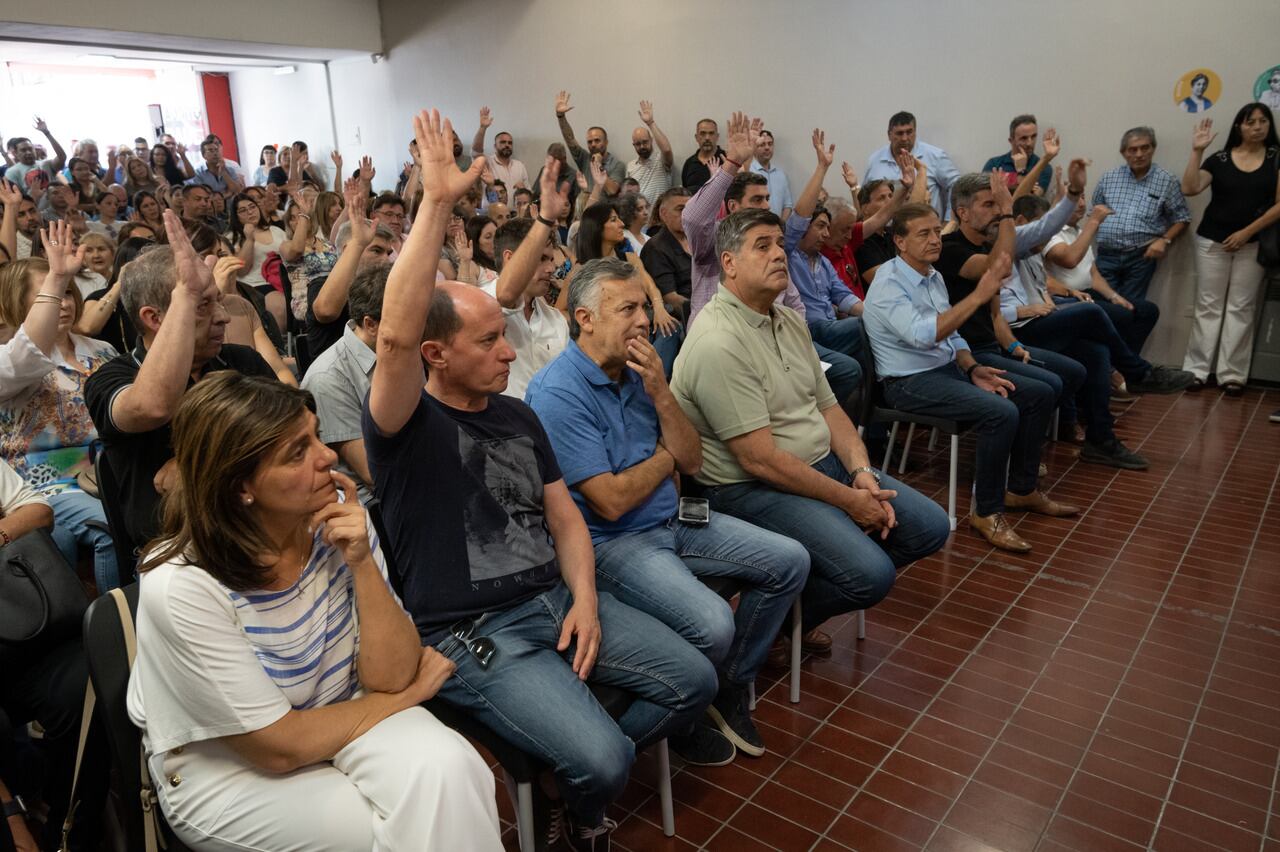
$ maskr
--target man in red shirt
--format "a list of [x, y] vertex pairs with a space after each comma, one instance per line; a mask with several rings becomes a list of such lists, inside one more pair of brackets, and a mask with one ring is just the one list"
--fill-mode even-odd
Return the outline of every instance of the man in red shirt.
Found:
[[[876, 234], [887, 225], [896, 211], [907, 199], [908, 189], [899, 183], [895, 191], [893, 181], [876, 181], [880, 186], [872, 187], [871, 196], [877, 196], [874, 204], [870, 198], [861, 198], [863, 208], [869, 215], [862, 221], [858, 221], [858, 210], [842, 198], [830, 197], [825, 206], [831, 217], [829, 236], [820, 251], [832, 264], [840, 278], [860, 300], [865, 298], [866, 288], [859, 273], [855, 253], [864, 241], [864, 234]], [[847, 163], [842, 163], [844, 177], [855, 203], [860, 200], [860, 191], [855, 174]], [[892, 195], [886, 199], [878, 197], [883, 193]]]

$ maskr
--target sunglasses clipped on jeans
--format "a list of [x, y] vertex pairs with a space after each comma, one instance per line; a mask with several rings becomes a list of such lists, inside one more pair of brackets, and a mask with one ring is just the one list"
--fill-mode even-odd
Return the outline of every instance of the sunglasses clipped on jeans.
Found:
[[492, 639], [484, 636], [476, 637], [474, 635], [477, 625], [477, 619], [468, 619], [454, 623], [449, 629], [451, 635], [461, 641], [476, 660], [481, 669], [487, 669], [496, 653], [497, 649]]

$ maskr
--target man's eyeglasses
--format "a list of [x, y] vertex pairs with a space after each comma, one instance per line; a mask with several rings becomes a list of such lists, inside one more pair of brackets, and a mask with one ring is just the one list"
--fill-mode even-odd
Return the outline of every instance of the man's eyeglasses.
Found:
[[457, 622], [449, 628], [450, 634], [462, 642], [476, 660], [481, 669], [487, 669], [496, 653], [496, 645], [490, 637], [473, 637], [477, 625], [474, 619]]

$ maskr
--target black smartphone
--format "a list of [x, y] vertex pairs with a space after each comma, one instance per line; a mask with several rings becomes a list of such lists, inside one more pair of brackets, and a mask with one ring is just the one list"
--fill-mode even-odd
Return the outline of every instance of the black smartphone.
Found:
[[678, 515], [679, 522], [690, 525], [699, 526], [708, 525], [710, 516], [709, 502], [705, 499], [688, 497], [682, 497], [679, 502]]

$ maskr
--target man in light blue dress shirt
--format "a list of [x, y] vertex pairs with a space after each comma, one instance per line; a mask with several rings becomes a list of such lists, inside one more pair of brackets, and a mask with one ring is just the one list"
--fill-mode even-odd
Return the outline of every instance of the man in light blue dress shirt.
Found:
[[795, 205], [787, 177], [780, 167], [772, 165], [774, 153], [774, 136], [769, 130], [761, 130], [756, 146], [754, 159], [750, 166], [750, 171], [763, 175], [768, 182], [770, 198], [768, 207], [786, 223]]
[[941, 220], [947, 222], [949, 206], [949, 188], [959, 174], [946, 151], [916, 139], [916, 119], [911, 113], [903, 111], [894, 114], [889, 121], [888, 134], [889, 144], [875, 151], [870, 157], [863, 179], [864, 184], [880, 179], [899, 181], [902, 175], [897, 159], [898, 152], [909, 152], [916, 159], [924, 163], [931, 204]]

